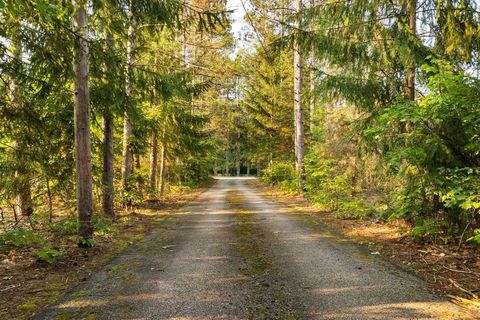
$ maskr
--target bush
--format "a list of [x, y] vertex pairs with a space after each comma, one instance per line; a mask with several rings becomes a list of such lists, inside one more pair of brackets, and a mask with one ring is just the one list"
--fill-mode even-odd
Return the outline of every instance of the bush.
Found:
[[262, 181], [278, 187], [281, 190], [285, 192], [293, 193], [297, 191], [297, 187], [298, 181], [296, 172], [294, 167], [292, 164], [285, 162], [278, 162], [270, 165], [267, 169], [262, 172], [261, 179]]
[[356, 198], [354, 198], [348, 201], [342, 201], [339, 205], [338, 210], [334, 213], [335, 217], [345, 219], [364, 219], [373, 215], [375, 211], [372, 205], [366, 201]]
[[417, 240], [424, 240], [434, 238], [444, 233], [444, 231], [448, 226], [448, 222], [444, 220], [433, 219], [427, 218], [423, 218], [419, 217], [415, 222], [415, 227], [410, 230], [410, 235], [414, 237]]
[[351, 183], [349, 178], [339, 171], [338, 161], [334, 159], [325, 159], [313, 153], [309, 153], [306, 158], [306, 182], [305, 187], [308, 198], [314, 203], [328, 210], [337, 210], [339, 207], [341, 202], [350, 201], [351, 197], [352, 189]]

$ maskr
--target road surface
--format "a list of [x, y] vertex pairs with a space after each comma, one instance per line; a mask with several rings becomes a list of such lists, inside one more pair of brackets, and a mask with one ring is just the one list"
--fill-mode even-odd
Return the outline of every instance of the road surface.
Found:
[[201, 195], [198, 199], [175, 214], [165, 227], [153, 232], [137, 244], [133, 245], [102, 270], [74, 289], [57, 304], [48, 308], [34, 319], [169, 319], [173, 320], [194, 319], [470, 319], [455, 305], [428, 292], [421, 280], [376, 256], [334, 232], [309, 215], [294, 212], [259, 195], [248, 178], [226, 178], [217, 180], [213, 187]]

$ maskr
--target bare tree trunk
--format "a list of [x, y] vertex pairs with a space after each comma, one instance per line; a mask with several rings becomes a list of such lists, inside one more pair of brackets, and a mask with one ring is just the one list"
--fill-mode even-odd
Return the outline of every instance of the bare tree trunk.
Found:
[[[310, 106], [310, 132], [313, 132], [314, 128], [314, 123], [315, 105], [316, 103], [314, 93], [315, 88], [316, 84], [315, 79], [316, 79], [315, 72], [316, 58], [315, 47], [313, 43], [312, 42], [310, 49], [310, 92], [309, 90], [310, 100], [309, 102]], [[311, 8], [315, 7], [315, 0], [310, 0], [310, 6]], [[313, 24], [310, 29], [313, 33]]]
[[162, 195], [164, 191], [165, 177], [165, 165], [166, 161], [165, 156], [166, 158], [165, 151], [165, 128], [163, 128], [161, 141], [160, 158], [159, 178], [158, 181], [158, 189], [159, 195]]
[[[103, 113], [103, 147], [102, 154], [103, 158], [102, 165], [102, 203], [103, 213], [107, 216], [114, 217], [114, 144], [113, 121], [113, 115], [111, 110], [108, 106]], [[106, 52], [113, 49], [113, 41], [112, 36], [107, 30], [107, 45]], [[107, 62], [104, 67], [110, 86], [112, 79], [111, 70]]]
[[153, 192], [154, 191], [156, 186], [157, 168], [158, 164], [158, 140], [157, 133], [155, 130], [152, 134], [152, 138], [150, 150], [150, 163], [149, 178], [150, 188]]
[[113, 118], [110, 110], [106, 110], [103, 117], [103, 159], [102, 178], [103, 196], [102, 203], [103, 211], [105, 215], [113, 217], [114, 215], [114, 147], [113, 124]]
[[47, 193], [49, 210], [48, 219], [49, 223], [52, 223], [53, 219], [53, 204], [52, 195], [50, 187], [50, 182], [48, 177], [47, 176], [46, 181]]
[[162, 143], [160, 151], [160, 163], [158, 190], [159, 194], [162, 195], [164, 191], [165, 179], [165, 145]]
[[137, 170], [141, 168], [141, 163], [140, 154], [136, 154], [135, 157], [135, 166]]
[[[415, 78], [416, 66], [414, 60], [407, 68], [406, 72], [405, 91], [405, 97], [410, 100], [415, 100]], [[416, 33], [416, 0], [407, 0], [406, 8], [408, 17], [408, 25], [411, 32], [414, 36]]]
[[247, 164], [247, 176], [250, 176], [250, 164]]
[[235, 94], [236, 98], [236, 115], [235, 119], [236, 127], [236, 151], [235, 149], [236, 157], [236, 175], [238, 178], [241, 174], [241, 152], [240, 143], [241, 139], [240, 124], [240, 112], [241, 114], [240, 105], [239, 83], [239, 79], [237, 77], [236, 84]]
[[237, 151], [236, 168], [236, 174], [238, 178], [241, 174], [241, 164], [239, 152]]
[[86, 0], [72, 0], [73, 8], [73, 32], [75, 33], [74, 58], [75, 81], [74, 81], [75, 133], [76, 168], [77, 186], [77, 205], [79, 232], [80, 239], [79, 246], [87, 247], [92, 245], [94, 227], [92, 222], [93, 208], [92, 183], [91, 145], [90, 132], [89, 81], [88, 83], [89, 69], [88, 59], [89, 49], [87, 39], [88, 36], [87, 23]]
[[24, 180], [26, 179], [21, 179], [25, 181], [20, 182], [22, 184], [21, 188], [22, 188], [17, 195], [16, 199], [16, 203], [18, 210], [22, 216], [26, 216], [27, 217], [33, 215], [32, 200], [31, 195], [30, 182]]
[[229, 176], [229, 170], [230, 172], [229, 164], [229, 160], [228, 151], [226, 155], [225, 170], [225, 176]]
[[296, 170], [299, 180], [299, 191], [303, 192], [304, 182], [304, 166], [303, 162], [304, 158], [304, 128], [302, 95], [303, 83], [303, 69], [302, 52], [300, 47], [299, 36], [300, 34], [301, 22], [302, 0], [296, 0], [296, 12], [297, 10], [296, 29], [297, 29], [294, 40], [294, 112], [295, 144], [295, 164]]
[[[132, 6], [133, 0], [129, 0], [128, 17], [127, 48], [127, 59], [126, 82], [126, 94], [128, 99], [130, 99], [130, 104], [134, 94], [133, 81], [133, 74], [134, 52], [136, 46], [135, 35], [135, 20]], [[132, 171], [132, 164], [133, 156], [130, 147], [130, 142], [133, 129], [130, 118], [126, 110], [124, 117], [123, 140], [123, 150], [122, 154], [123, 158], [122, 169], [122, 184], [123, 190], [127, 190], [129, 187], [129, 181]]]

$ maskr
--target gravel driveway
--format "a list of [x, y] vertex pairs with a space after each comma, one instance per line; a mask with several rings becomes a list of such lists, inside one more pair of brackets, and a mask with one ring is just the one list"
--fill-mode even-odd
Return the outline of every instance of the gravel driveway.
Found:
[[98, 273], [74, 289], [57, 304], [48, 308], [34, 319], [169, 319], [173, 320], [188, 319], [471, 319], [453, 304], [426, 291], [424, 283], [419, 279], [349, 241], [308, 215], [294, 212], [259, 195], [246, 178], [217, 179], [217, 183], [194, 202], [175, 214], [168, 223], [129, 248]]

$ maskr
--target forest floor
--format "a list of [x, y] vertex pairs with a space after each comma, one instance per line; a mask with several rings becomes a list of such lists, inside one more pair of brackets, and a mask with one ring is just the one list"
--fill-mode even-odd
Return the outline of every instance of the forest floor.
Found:
[[475, 319], [466, 310], [427, 290], [423, 281], [350, 240], [321, 222], [316, 216], [282, 205], [263, 196], [252, 184], [252, 179], [228, 178], [217, 180], [214, 186], [190, 203], [174, 213], [168, 221], [128, 248], [99, 271], [68, 292], [61, 300], [36, 316], [35, 320], [54, 319], [61, 320], [76, 319], [291, 319]]
[[[115, 221], [108, 223], [106, 233], [96, 234], [94, 247], [89, 249], [80, 249], [72, 238], [57, 233], [46, 228], [35, 231], [49, 241], [55, 244], [55, 248], [62, 250], [62, 255], [58, 257], [54, 263], [50, 264], [38, 260], [34, 253], [34, 247], [28, 246], [11, 250], [5, 255], [0, 255], [0, 319], [16, 320], [21, 319], [28, 319], [48, 305], [55, 302], [61, 297], [72, 287], [86, 280], [124, 250], [140, 240], [153, 229], [161, 229], [170, 218], [172, 212], [194, 199], [207, 189], [208, 185], [203, 187], [184, 192], [175, 192], [155, 200], [147, 201], [142, 205], [127, 211], [116, 211], [117, 217]], [[69, 218], [60, 216], [55, 220], [64, 221]]]
[[291, 211], [304, 213], [314, 216], [330, 227], [362, 245], [368, 247], [372, 255], [378, 255], [423, 279], [427, 284], [430, 291], [449, 298], [456, 303], [467, 307], [480, 315], [480, 247], [464, 242], [459, 247], [458, 243], [445, 243], [430, 241], [421, 241], [409, 235], [410, 226], [406, 222], [398, 221], [387, 223], [374, 218], [364, 220], [346, 219], [336, 218], [332, 212], [320, 210], [310, 203], [302, 196], [283, 193], [277, 189], [253, 179], [251, 184], [267, 197], [290, 207]]

